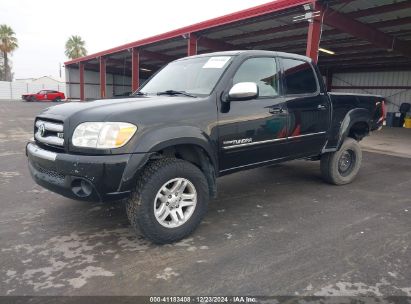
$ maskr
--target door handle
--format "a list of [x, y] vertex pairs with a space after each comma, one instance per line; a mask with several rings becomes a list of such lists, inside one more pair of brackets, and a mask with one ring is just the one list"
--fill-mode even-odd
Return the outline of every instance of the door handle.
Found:
[[281, 107], [270, 107], [269, 109], [269, 113], [274, 114], [279, 114], [286, 113], [286, 110]]
[[327, 108], [325, 105], [321, 104], [317, 106], [317, 109], [320, 110], [326, 110]]

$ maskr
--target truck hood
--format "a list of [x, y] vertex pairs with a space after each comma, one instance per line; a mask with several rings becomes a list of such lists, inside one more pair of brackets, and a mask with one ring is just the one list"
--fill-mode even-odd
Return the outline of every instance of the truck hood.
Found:
[[160, 107], [190, 103], [195, 102], [201, 98], [194, 98], [183, 96], [141, 96], [137, 97], [120, 99], [107, 99], [88, 102], [71, 102], [46, 108], [38, 117], [45, 117], [59, 120], [66, 121], [75, 116], [76, 116], [76, 120], [81, 120], [81, 116], [87, 121], [107, 121], [113, 115], [117, 116], [126, 113], [137, 111], [141, 109]]

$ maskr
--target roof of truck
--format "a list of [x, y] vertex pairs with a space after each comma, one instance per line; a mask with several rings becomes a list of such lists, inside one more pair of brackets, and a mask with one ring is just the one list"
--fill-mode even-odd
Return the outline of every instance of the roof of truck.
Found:
[[346, 95], [353, 96], [366, 96], [379, 97], [383, 98], [383, 96], [374, 94], [358, 93], [354, 93], [338, 92], [330, 92], [331, 95], [346, 96]]
[[234, 51], [225, 51], [206, 53], [187, 57], [181, 58], [176, 61], [183, 60], [189, 58], [203, 57], [218, 56], [237, 56], [241, 54], [258, 55], [267, 55], [281, 57], [285, 57], [304, 60], [305, 61], [312, 61], [312, 59], [306, 56], [291, 53], [281, 52], [262, 50], [238, 50]]

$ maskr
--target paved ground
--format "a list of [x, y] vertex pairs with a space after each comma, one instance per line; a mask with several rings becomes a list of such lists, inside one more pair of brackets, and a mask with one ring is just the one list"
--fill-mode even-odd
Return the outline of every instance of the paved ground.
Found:
[[198, 230], [189, 238], [177, 244], [164, 246], [154, 246], [134, 234], [127, 221], [123, 204], [93, 204], [69, 200], [44, 190], [33, 183], [27, 171], [24, 150], [25, 142], [31, 135], [33, 116], [47, 105], [2, 101], [0, 105], [0, 271], [0, 295], [185, 295], [247, 294], [254, 295], [411, 295], [411, 163], [409, 159], [364, 152], [364, 163], [357, 180], [353, 184], [341, 187], [324, 184], [320, 178], [318, 162], [296, 161], [279, 166], [252, 170], [219, 179], [220, 198], [211, 203], [207, 217]]
[[382, 153], [390, 155], [411, 158], [411, 129], [403, 128], [390, 128], [384, 127], [381, 131], [372, 133], [371, 136], [366, 137], [361, 143], [363, 150]]

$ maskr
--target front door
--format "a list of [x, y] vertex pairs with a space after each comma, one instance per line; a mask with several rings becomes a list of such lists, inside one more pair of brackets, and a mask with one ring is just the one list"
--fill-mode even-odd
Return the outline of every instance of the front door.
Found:
[[289, 117], [287, 134], [289, 142], [289, 148], [290, 156], [295, 157], [311, 156], [320, 152], [325, 144], [327, 131], [330, 123], [330, 105], [326, 95], [322, 93], [315, 73], [310, 63], [301, 60], [281, 58], [283, 69], [283, 76], [284, 94], [289, 114]]
[[43, 91], [38, 92], [36, 96], [36, 99], [42, 101], [47, 100], [47, 91], [45, 90], [41, 90]]
[[286, 156], [287, 112], [284, 98], [279, 96], [279, 70], [275, 58], [271, 57], [259, 57], [257, 58], [250, 58], [244, 61], [235, 74], [233, 78], [233, 85], [242, 82], [253, 82], [257, 84], [259, 89], [259, 97], [254, 99], [243, 101], [233, 101], [222, 106], [223, 111], [219, 114], [219, 127], [220, 167], [221, 172], [230, 171], [270, 161], [279, 158]]

